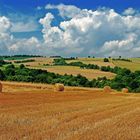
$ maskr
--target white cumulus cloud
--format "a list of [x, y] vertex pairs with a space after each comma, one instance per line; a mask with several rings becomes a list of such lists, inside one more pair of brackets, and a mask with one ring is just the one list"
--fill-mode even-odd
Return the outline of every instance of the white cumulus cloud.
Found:
[[59, 11], [60, 16], [64, 17], [62, 18], [68, 17], [66, 18], [71, 18], [80, 13], [81, 11], [81, 9], [73, 5], [63, 5], [65, 4], [54, 5], [48, 4], [48, 6], [47, 4], [45, 8], [48, 9], [58, 9]]
[[0, 18], [0, 55], [4, 55], [17, 54], [32, 54], [36, 53], [35, 54], [39, 53], [40, 47], [40, 43], [37, 38], [33, 37], [32, 37], [28, 39], [18, 39], [13, 36], [11, 31], [12, 29], [12, 24], [11, 22], [7, 17], [3, 16], [1, 17]]
[[[65, 54], [69, 53], [70, 55], [73, 54], [77, 54], [82, 56], [90, 54], [91, 55], [105, 56], [112, 55], [134, 56], [135, 56], [135, 51], [132, 51], [139, 47], [140, 31], [139, 33], [140, 27], [140, 16], [138, 15], [122, 15], [118, 13], [112, 9], [100, 9], [94, 10], [80, 9], [74, 6], [74, 10], [69, 10], [72, 6], [62, 5], [64, 4], [60, 5], [48, 5], [47, 4], [46, 9], [58, 9], [61, 16], [64, 17], [68, 17], [62, 21], [61, 21], [59, 25], [55, 26], [52, 25], [52, 22], [55, 17], [51, 13], [47, 13], [45, 17], [39, 20], [43, 27], [42, 34], [43, 32], [44, 41], [48, 47], [60, 49]], [[71, 11], [70, 15], [65, 11]]]
[[[61, 4], [57, 5], [47, 5], [45, 9], [52, 9], [50, 10], [57, 9], [59, 12], [59, 16], [63, 17], [63, 19], [55, 25], [53, 21], [57, 21], [58, 16], [54, 15], [50, 12], [47, 12], [45, 16], [40, 19], [39, 22], [42, 26], [42, 34], [43, 40], [40, 40], [34, 37], [27, 39], [19, 39], [15, 38], [12, 34], [13, 31], [16, 31], [16, 27], [13, 27], [13, 23], [7, 17], [1, 16], [0, 19], [0, 54], [6, 54], [4, 53], [13, 54], [17, 54], [15, 53], [22, 54], [35, 54], [52, 55], [75, 56], [85, 56], [89, 55], [104, 56], [117, 56], [121, 55], [126, 57], [139, 56], [140, 52], [140, 14], [134, 14], [135, 9], [128, 9], [123, 13], [121, 14], [112, 9], [99, 9], [95, 10], [81, 9], [72, 5], [68, 5]], [[27, 28], [31, 28], [33, 22], [25, 23], [24, 25], [22, 21], [17, 24], [17, 31], [22, 31], [21, 27], [23, 26], [24, 30]]]
[[130, 8], [126, 9], [123, 13], [125, 15], [133, 15], [138, 12], [136, 10], [132, 8]]
[[38, 25], [31, 20], [28, 22], [18, 22], [12, 23], [12, 26], [11, 31], [14, 32], [29, 32], [36, 31], [38, 29]]

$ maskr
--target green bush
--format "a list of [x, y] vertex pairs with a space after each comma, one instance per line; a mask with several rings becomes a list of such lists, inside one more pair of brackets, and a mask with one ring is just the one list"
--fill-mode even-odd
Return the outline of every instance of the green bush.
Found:
[[104, 58], [104, 62], [109, 62], [109, 59], [108, 58]]

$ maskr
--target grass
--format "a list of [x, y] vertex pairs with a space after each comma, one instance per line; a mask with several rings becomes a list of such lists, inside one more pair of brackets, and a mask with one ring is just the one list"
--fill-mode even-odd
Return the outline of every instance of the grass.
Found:
[[53, 86], [49, 85], [18, 83], [14, 83], [4, 82], [4, 94], [0, 95], [0, 139], [5, 140], [25, 139], [36, 140], [40, 139], [53, 140], [76, 140], [81, 139], [86, 140], [113, 139], [113, 140], [117, 139], [121, 140], [128, 139], [139, 139], [140, 135], [140, 120], [139, 116], [140, 112], [140, 96], [135, 94], [131, 94], [113, 93], [112, 94], [106, 93], [99, 89], [78, 88], [70, 87], [66, 87], [66, 90], [63, 92], [54, 92]]

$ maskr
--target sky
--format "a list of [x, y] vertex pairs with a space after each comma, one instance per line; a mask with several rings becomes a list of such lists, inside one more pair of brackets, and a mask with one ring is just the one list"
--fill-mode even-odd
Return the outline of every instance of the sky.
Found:
[[49, 55], [75, 56], [88, 56], [105, 57], [112, 56], [135, 57], [139, 57], [140, 53], [140, 1], [136, 0], [96, 0], [92, 1], [76, 0], [0, 0], [0, 55], [29, 54], [51, 56]]

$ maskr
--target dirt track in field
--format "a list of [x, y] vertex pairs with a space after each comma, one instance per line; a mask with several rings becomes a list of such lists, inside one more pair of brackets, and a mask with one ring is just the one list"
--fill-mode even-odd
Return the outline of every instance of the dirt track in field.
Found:
[[140, 140], [140, 95], [136, 94], [124, 94], [115, 92], [109, 93], [105, 93], [101, 90], [97, 89], [75, 88], [67, 87], [65, 92], [58, 92], [54, 91], [53, 86], [47, 85], [36, 84], [10, 83], [4, 82], [4, 93], [0, 95], [0, 140], [53, 140]]

